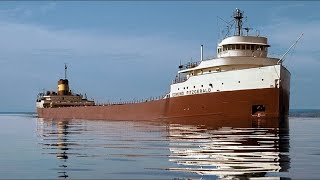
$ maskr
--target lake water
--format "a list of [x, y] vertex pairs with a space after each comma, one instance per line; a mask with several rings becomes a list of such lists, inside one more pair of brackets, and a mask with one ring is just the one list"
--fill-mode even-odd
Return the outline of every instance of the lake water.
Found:
[[65, 120], [48, 120], [36, 118], [34, 114], [14, 113], [8, 113], [0, 114], [0, 139], [1, 143], [0, 156], [0, 179], [54, 179], [58, 178], [75, 179], [83, 178], [88, 179], [213, 179], [261, 179], [278, 179], [282, 178], [303, 179], [318, 179], [320, 175], [320, 120], [319, 111], [294, 111], [286, 124], [280, 127], [272, 127], [274, 123], [261, 120], [245, 124], [230, 125], [198, 124], [147, 122], [119, 121]]

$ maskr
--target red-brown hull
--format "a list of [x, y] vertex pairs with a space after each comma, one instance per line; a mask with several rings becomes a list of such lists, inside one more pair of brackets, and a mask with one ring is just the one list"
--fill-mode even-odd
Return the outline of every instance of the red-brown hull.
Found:
[[[189, 121], [198, 120], [208, 120], [212, 121], [217, 120], [246, 119], [254, 118], [261, 115], [266, 118], [278, 118], [287, 116], [289, 108], [289, 91], [278, 88], [268, 88], [264, 89], [244, 90], [235, 91], [221, 92], [203, 94], [177, 97], [140, 103], [118, 105], [98, 106], [76, 107], [50, 108], [37, 108], [38, 116], [42, 118], [65, 119], [85, 119], [108, 120], [151, 120], [164, 119], [172, 121], [179, 120]], [[261, 114], [252, 114], [252, 108], [255, 105], [262, 105], [265, 107], [265, 111]]]

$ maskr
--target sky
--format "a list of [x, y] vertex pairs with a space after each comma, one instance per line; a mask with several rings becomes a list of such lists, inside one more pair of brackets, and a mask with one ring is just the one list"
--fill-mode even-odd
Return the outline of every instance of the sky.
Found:
[[268, 36], [270, 45], [269, 56], [280, 58], [303, 32], [304, 35], [295, 48], [288, 54], [284, 63], [291, 73], [291, 93], [290, 108], [296, 109], [307, 108], [320, 108], [319, 84], [320, 52], [317, 42], [320, 42], [320, 15], [319, 10], [320, 2], [314, 1], [207, 1], [93, 1], [21, 1], [2, 1], [0, 5], [0, 58], [1, 96], [0, 111], [35, 111], [35, 100], [38, 93], [44, 90], [56, 90], [58, 80], [64, 77], [64, 63], [68, 63], [68, 78], [73, 92], [86, 93], [88, 97], [100, 102], [138, 99], [166, 94], [181, 62], [198, 61], [200, 57], [200, 45], [204, 44], [204, 58], [212, 58], [216, 56], [216, 46], [221, 37], [221, 32], [226, 26], [218, 17], [230, 21], [233, 11], [237, 8], [243, 10], [247, 18], [245, 25], [254, 29], [252, 33], [258, 33], [262, 36]]

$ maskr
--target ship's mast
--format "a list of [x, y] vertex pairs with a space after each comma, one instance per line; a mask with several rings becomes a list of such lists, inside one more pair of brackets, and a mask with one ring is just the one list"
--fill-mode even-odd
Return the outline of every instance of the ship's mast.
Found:
[[65, 64], [65, 79], [67, 79], [67, 63], [63, 63]]
[[243, 15], [243, 11], [242, 11], [238, 9], [236, 9], [236, 10], [233, 14], [233, 16], [235, 20], [236, 25], [235, 27], [235, 31], [234, 35], [237, 36], [242, 36], [242, 23]]

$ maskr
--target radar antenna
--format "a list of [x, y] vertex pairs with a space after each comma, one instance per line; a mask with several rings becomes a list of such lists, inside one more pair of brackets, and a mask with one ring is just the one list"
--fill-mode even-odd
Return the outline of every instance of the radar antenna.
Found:
[[248, 36], [249, 31], [253, 29], [253, 28], [246, 27], [242, 29], [246, 30], [247, 36]]
[[235, 34], [233, 35], [238, 36], [242, 36], [242, 23], [243, 15], [243, 11], [242, 11], [237, 8], [235, 12], [233, 13], [233, 17], [235, 20], [236, 24], [235, 29]]

